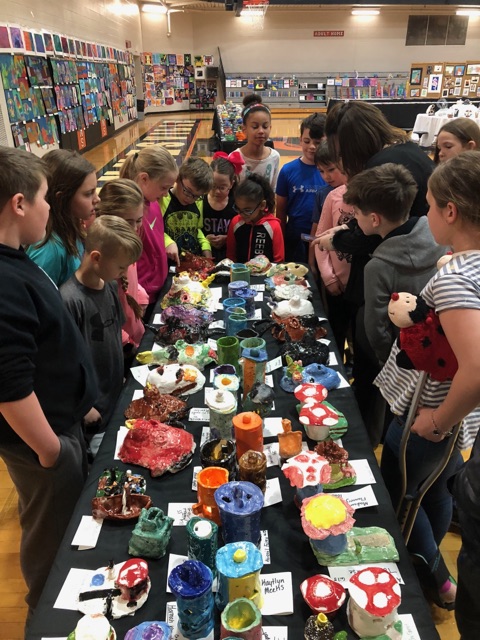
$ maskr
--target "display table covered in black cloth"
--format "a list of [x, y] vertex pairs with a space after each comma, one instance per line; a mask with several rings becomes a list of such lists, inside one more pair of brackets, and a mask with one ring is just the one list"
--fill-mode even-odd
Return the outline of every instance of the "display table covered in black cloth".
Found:
[[[118, 427], [124, 423], [124, 410], [132, 399], [133, 392], [141, 386], [132, 378], [128, 378], [78, 504], [33, 619], [28, 638], [34, 640], [45, 638], [65, 638], [75, 627], [81, 615], [79, 612], [52, 608], [71, 567], [94, 570], [107, 565], [112, 558], [117, 563], [128, 559], [128, 542], [135, 523], [105, 521], [95, 549], [81, 551], [70, 545], [82, 517], [91, 514], [91, 500], [95, 493], [99, 475], [105, 468], [117, 465], [121, 468], [132, 468], [133, 473], [142, 473], [147, 478], [147, 491], [156, 506], [167, 512], [169, 501], [195, 503], [197, 494], [192, 491], [192, 471], [194, 465], [199, 465], [199, 447], [202, 424], [198, 422], [188, 423], [188, 428], [194, 435], [197, 446], [192, 464], [178, 473], [153, 479], [147, 470], [113, 460]], [[405, 582], [402, 586], [402, 602], [399, 613], [412, 613], [421, 640], [433, 640], [439, 638], [403, 542], [391, 503], [385, 488], [351, 389], [350, 387], [330, 392], [328, 401], [345, 413], [350, 427], [343, 439], [343, 445], [348, 451], [351, 459], [367, 459], [376, 479], [372, 486], [379, 506], [360, 509], [354, 513], [357, 526], [377, 525], [386, 528], [393, 536], [400, 554], [399, 570]], [[299, 586], [304, 579], [317, 573], [327, 573], [327, 569], [317, 564], [301, 525], [299, 511], [293, 501], [294, 491], [278, 467], [268, 467], [267, 478], [279, 477], [283, 501], [263, 509], [261, 529], [268, 529], [270, 546], [271, 564], [264, 565], [262, 574], [288, 571], [292, 572], [294, 614], [286, 616], [263, 616], [263, 626], [288, 626], [288, 640], [301, 640], [305, 623], [311, 613], [301, 597]], [[159, 560], [148, 560], [152, 586], [147, 602], [135, 615], [113, 621], [118, 640], [122, 640], [127, 630], [143, 621], [165, 620], [166, 602], [174, 600], [172, 594], [166, 593], [168, 553], [186, 555], [186, 527], [174, 527], [166, 556]], [[274, 416], [291, 418], [294, 429], [300, 428], [294, 395], [283, 392], [278, 384], [281, 373], [279, 369], [273, 372], [276, 394]], [[204, 406], [204, 390], [188, 397], [189, 407]], [[278, 345], [269, 334], [266, 334], [269, 360], [278, 355]], [[336, 630], [347, 629], [345, 605], [334, 622]], [[146, 333], [140, 350], [150, 349], [153, 341], [152, 333]], [[319, 316], [324, 315], [319, 296], [315, 287], [314, 304]], [[264, 318], [269, 314], [268, 305], [264, 302], [256, 305], [262, 307]], [[215, 638], [219, 638], [218, 613]], [[255, 278], [252, 282], [263, 283], [263, 279]], [[348, 638], [356, 637], [350, 629]], [[209, 372], [207, 368], [206, 375], [208, 384]], [[346, 490], [356, 490], [354, 485]]]
[[[246, 144], [246, 140], [239, 141], [237, 140], [224, 140], [221, 123], [217, 109], [215, 109], [213, 114], [212, 125], [212, 129], [215, 134], [217, 145], [217, 150], [222, 151], [228, 154]], [[265, 146], [274, 148], [274, 144], [273, 140], [269, 139], [265, 142]]]

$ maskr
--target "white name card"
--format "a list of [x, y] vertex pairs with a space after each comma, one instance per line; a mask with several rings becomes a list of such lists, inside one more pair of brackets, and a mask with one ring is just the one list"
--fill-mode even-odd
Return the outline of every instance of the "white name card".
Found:
[[125, 426], [121, 426], [118, 431], [117, 433], [117, 437], [115, 450], [114, 457], [115, 460], [119, 460], [119, 452], [123, 444], [125, 438], [128, 433], [129, 429]]
[[264, 565], [271, 563], [270, 555], [269, 540], [268, 530], [261, 530], [261, 534], [260, 549], [263, 559]]
[[266, 363], [266, 371], [267, 373], [271, 373], [273, 371], [282, 367], [282, 360], [281, 356], [279, 356]]
[[264, 499], [264, 507], [270, 506], [277, 503], [282, 502], [282, 497], [281, 490], [278, 477], [271, 479], [267, 479], [266, 488]]
[[194, 466], [193, 469], [192, 485], [192, 489], [193, 491], [197, 491], [198, 485], [197, 481], [197, 477], [198, 473], [202, 468], [201, 466]]
[[97, 520], [92, 517], [94, 516], [82, 516], [81, 520], [71, 544], [73, 546], [78, 546], [79, 550], [91, 549], [95, 547], [102, 527], [103, 521], [102, 519]]
[[288, 640], [288, 627], [278, 626], [262, 626], [262, 640]]
[[282, 572], [271, 574], [261, 574], [260, 577], [262, 587], [262, 591], [264, 595], [264, 603], [261, 609], [263, 615], [289, 615], [293, 614], [292, 574], [289, 572]]
[[192, 511], [192, 504], [188, 503], [168, 503], [168, 516], [174, 519], [173, 526], [185, 526], [189, 519], [194, 515]]
[[145, 386], [147, 381], [147, 377], [150, 371], [149, 365], [141, 365], [130, 368], [133, 378], [143, 386]]
[[370, 484], [355, 491], [349, 492], [334, 492], [333, 495], [340, 497], [347, 501], [349, 505], [355, 509], [364, 508], [379, 505]]
[[210, 409], [203, 407], [195, 407], [190, 409], [189, 416], [189, 421], [205, 422], [209, 422], [210, 418]]
[[283, 433], [282, 418], [278, 417], [268, 417], [264, 419], [263, 432], [264, 437], [272, 437], [276, 436], [280, 433]]
[[351, 460], [349, 461], [351, 465], [354, 469], [356, 473], [356, 485], [371, 484], [375, 484], [376, 480], [368, 462], [366, 459], [362, 459], [358, 460]]
[[[265, 284], [253, 284], [249, 286], [251, 287], [250, 288], [258, 292], [264, 292], [265, 290]], [[260, 299], [257, 296], [256, 300]]]

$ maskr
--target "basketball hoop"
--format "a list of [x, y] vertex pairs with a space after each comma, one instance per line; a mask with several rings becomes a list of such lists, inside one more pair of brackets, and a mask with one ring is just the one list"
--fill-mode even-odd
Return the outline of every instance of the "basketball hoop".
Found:
[[264, 27], [264, 19], [269, 4], [268, 0], [244, 0], [241, 12], [241, 16], [253, 30], [262, 30]]

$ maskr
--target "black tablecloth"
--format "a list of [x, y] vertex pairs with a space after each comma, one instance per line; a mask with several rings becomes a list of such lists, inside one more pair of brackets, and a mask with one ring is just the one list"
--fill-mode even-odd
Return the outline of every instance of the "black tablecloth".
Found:
[[[98, 477], [104, 469], [114, 464], [144, 474], [147, 478], [147, 492], [152, 498], [153, 504], [167, 512], [169, 502], [196, 502], [196, 494], [191, 490], [193, 465], [199, 465], [199, 446], [202, 424], [198, 422], [189, 423], [188, 427], [194, 435], [197, 445], [192, 464], [181, 472], [153, 479], [145, 469], [113, 460], [117, 430], [124, 422], [123, 412], [132, 399], [133, 391], [141, 386], [132, 377], [126, 383], [83, 492], [79, 500], [32, 622], [28, 638], [66, 637], [75, 627], [81, 613], [53, 608], [54, 603], [71, 567], [94, 569], [107, 565], [111, 558], [117, 563], [128, 559], [128, 544], [134, 524], [105, 521], [96, 548], [79, 552], [71, 543], [82, 516], [91, 514], [91, 500], [95, 493]], [[402, 539], [388, 495], [385, 488], [351, 389], [345, 388], [330, 392], [328, 401], [343, 411], [349, 423], [349, 429], [342, 442], [353, 459], [367, 458], [377, 482], [372, 486], [379, 505], [355, 511], [356, 526], [378, 525], [386, 528], [393, 536], [400, 554], [399, 570], [404, 580], [400, 612], [413, 614], [421, 640], [433, 640], [439, 637], [435, 628]], [[263, 616], [264, 626], [288, 626], [288, 640], [298, 640], [303, 637], [303, 630], [307, 617], [311, 614], [300, 593], [299, 586], [304, 579], [317, 573], [327, 573], [326, 569], [317, 564], [301, 525], [299, 512], [293, 501], [294, 492], [278, 467], [269, 467], [267, 473], [268, 478], [279, 477], [284, 502], [262, 509], [262, 529], [268, 529], [270, 544], [271, 564], [264, 566], [262, 574], [284, 571], [292, 571], [294, 614], [289, 616]], [[117, 636], [121, 640], [128, 629], [146, 620], [165, 620], [166, 602], [174, 599], [172, 594], [165, 592], [167, 577], [168, 553], [186, 555], [186, 527], [174, 527], [166, 556], [159, 560], [148, 560], [152, 586], [147, 602], [135, 615], [113, 621]], [[300, 428], [294, 395], [283, 392], [278, 384], [282, 371], [273, 372], [276, 394], [274, 416], [290, 418], [295, 429]], [[277, 355], [279, 346], [268, 333], [267, 348], [270, 360]], [[348, 629], [344, 606], [334, 623], [337, 630]], [[203, 406], [204, 390], [188, 398], [191, 407]], [[324, 315], [318, 292], [314, 284], [314, 305], [320, 316]], [[151, 349], [152, 334], [146, 333], [140, 350]], [[268, 315], [268, 306], [263, 302], [256, 305], [262, 306], [264, 317]], [[219, 638], [218, 615], [215, 638]], [[349, 638], [357, 637], [349, 630]], [[254, 279], [254, 282], [261, 283], [263, 279]], [[209, 373], [207, 369], [206, 373], [208, 385]], [[277, 440], [272, 437], [265, 442]]]

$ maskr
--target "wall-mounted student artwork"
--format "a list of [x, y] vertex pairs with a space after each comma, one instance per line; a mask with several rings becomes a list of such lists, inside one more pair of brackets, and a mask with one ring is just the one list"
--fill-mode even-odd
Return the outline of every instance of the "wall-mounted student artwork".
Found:
[[421, 84], [422, 76], [422, 68], [413, 68], [411, 69], [410, 78], [410, 84], [413, 85], [419, 85]]

